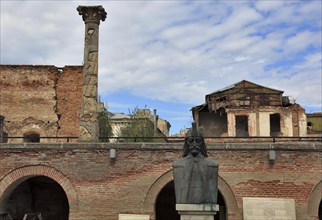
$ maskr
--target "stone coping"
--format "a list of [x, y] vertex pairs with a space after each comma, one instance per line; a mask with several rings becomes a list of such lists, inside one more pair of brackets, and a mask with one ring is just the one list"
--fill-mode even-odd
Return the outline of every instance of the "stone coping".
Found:
[[[32, 150], [36, 149], [43, 150], [74, 150], [78, 151], [97, 150], [107, 150], [111, 149], [124, 150], [138, 150], [142, 151], [165, 150], [175, 150], [182, 151], [183, 143], [89, 143], [83, 142], [81, 143], [0, 143], [0, 150]], [[270, 150], [272, 149], [278, 151], [315, 151], [322, 152], [322, 143], [317, 141], [318, 142], [277, 142], [279, 143], [263, 142], [259, 143], [253, 142], [245, 143], [247, 142], [239, 143], [206, 143], [208, 151], [238, 151], [261, 150]]]
[[150, 220], [150, 216], [149, 215], [133, 214], [119, 214], [118, 220]]
[[184, 211], [189, 212], [218, 212], [219, 210], [219, 205], [217, 204], [176, 204], [176, 210], [180, 212]]

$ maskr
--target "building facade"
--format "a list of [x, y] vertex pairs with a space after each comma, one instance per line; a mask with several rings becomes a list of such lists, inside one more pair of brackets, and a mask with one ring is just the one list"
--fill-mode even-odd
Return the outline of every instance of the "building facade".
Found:
[[322, 136], [322, 114], [320, 111], [319, 113], [315, 113], [307, 114], [307, 124], [308, 136]]
[[115, 113], [109, 112], [109, 120], [112, 130], [112, 136], [115, 137], [120, 137], [121, 132], [122, 128], [129, 126], [133, 120], [143, 120], [147, 123], [151, 124], [154, 128], [157, 136], [165, 137], [169, 136], [169, 131], [171, 126], [169, 122], [163, 119], [158, 117], [156, 114], [156, 109], [155, 111], [154, 109], [155, 113], [151, 114], [151, 110], [149, 109], [138, 109], [135, 113], [136, 115], [120, 113]]
[[203, 128], [205, 136], [228, 137], [249, 137], [253, 136], [278, 137], [291, 137], [298, 136], [302, 137], [306, 136], [307, 130], [305, 110], [299, 105], [295, 103], [288, 97], [282, 97], [283, 91], [273, 89], [258, 85], [248, 81], [244, 80], [210, 94], [206, 95], [206, 103], [192, 108], [193, 117], [199, 127]]

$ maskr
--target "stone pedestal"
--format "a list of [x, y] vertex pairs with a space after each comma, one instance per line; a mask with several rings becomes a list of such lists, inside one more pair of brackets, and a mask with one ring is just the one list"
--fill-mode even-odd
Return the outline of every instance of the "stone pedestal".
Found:
[[119, 219], [117, 220], [150, 220], [150, 216], [148, 215], [131, 214], [130, 214], [119, 214]]
[[180, 219], [183, 220], [214, 220], [214, 216], [219, 210], [219, 205], [217, 204], [176, 204], [176, 209], [180, 215]]

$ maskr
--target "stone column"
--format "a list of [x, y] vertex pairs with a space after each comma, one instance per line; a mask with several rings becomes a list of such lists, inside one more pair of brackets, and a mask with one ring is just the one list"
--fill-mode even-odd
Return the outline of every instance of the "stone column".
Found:
[[101, 6], [78, 6], [77, 10], [82, 17], [85, 24], [85, 33], [83, 73], [83, 83], [82, 104], [82, 108], [80, 118], [80, 132], [79, 141], [98, 141], [99, 134], [98, 123], [98, 101], [97, 103], [98, 95], [98, 53], [99, 31], [99, 26], [101, 19], [103, 22], [106, 18], [106, 14], [105, 9]]
[[219, 205], [217, 204], [176, 204], [176, 209], [180, 215], [180, 219], [183, 220], [214, 220], [214, 216], [219, 210]]
[[3, 141], [4, 131], [3, 132], [4, 128], [3, 130], [4, 126], [4, 118], [5, 120], [4, 116], [1, 116], [0, 114], [0, 143], [4, 142]]

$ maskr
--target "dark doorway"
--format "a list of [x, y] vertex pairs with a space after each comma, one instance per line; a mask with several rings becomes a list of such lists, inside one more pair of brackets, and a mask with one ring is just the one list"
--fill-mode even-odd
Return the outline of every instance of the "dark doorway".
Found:
[[235, 120], [236, 128], [236, 137], [247, 137], [249, 136], [248, 129], [248, 116], [236, 116], [236, 122]]
[[157, 197], [157, 199], [155, 207], [156, 216], [156, 220], [180, 220], [180, 216], [176, 210], [175, 207], [176, 202], [175, 197], [174, 185], [174, 181], [171, 181], [160, 191]]
[[[156, 220], [180, 220], [180, 216], [176, 210], [175, 211], [175, 206], [176, 202], [175, 199], [174, 182], [172, 181], [167, 184], [164, 187], [159, 193], [156, 200], [155, 206]], [[216, 214], [214, 220], [226, 220], [226, 208], [224, 199], [219, 190], [218, 192], [218, 202], [220, 209], [219, 213]]]
[[69, 206], [67, 197], [63, 189], [58, 183], [51, 179], [47, 177], [41, 176], [37, 176], [26, 180], [17, 186], [10, 196], [8, 202], [6, 206], [7, 212], [11, 215], [13, 219], [22, 220], [25, 214], [30, 213], [40, 213], [44, 220], [68, 220], [69, 210]]
[[270, 117], [270, 136], [275, 137], [279, 136], [281, 131], [280, 120], [280, 114], [276, 113], [277, 114], [271, 114]]
[[24, 134], [24, 142], [40, 142], [40, 135], [36, 133], [28, 133]]

